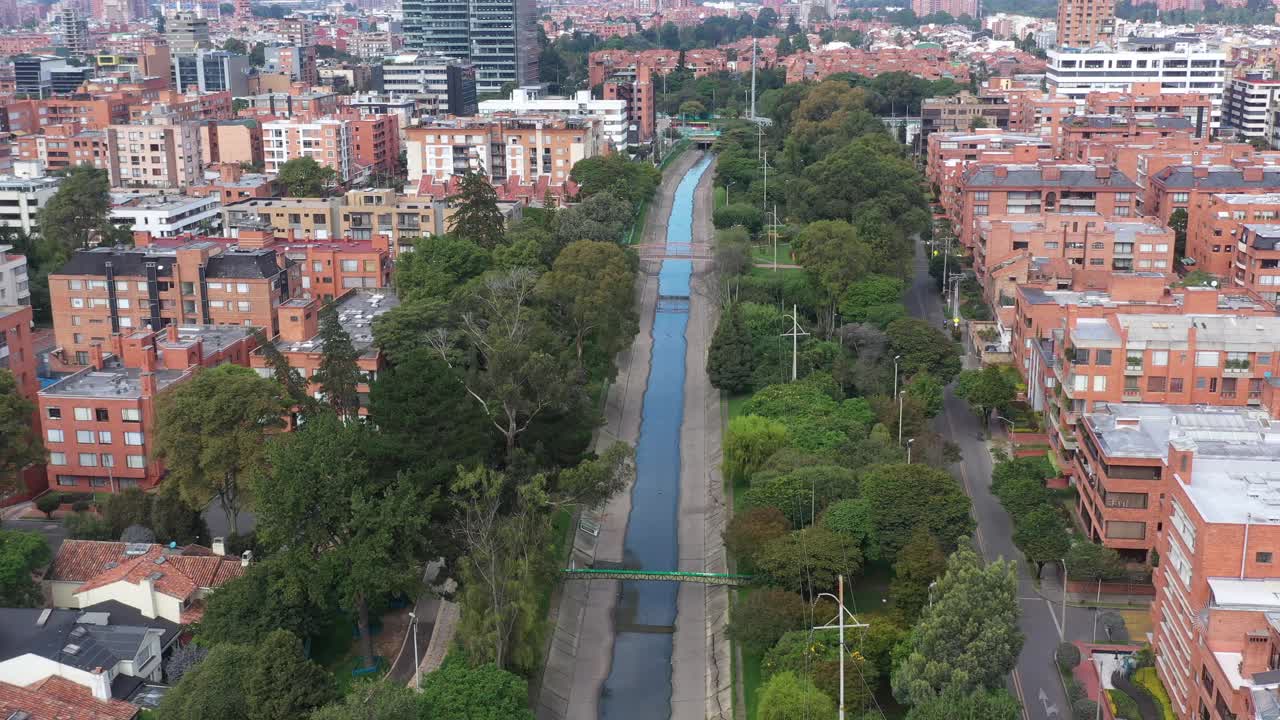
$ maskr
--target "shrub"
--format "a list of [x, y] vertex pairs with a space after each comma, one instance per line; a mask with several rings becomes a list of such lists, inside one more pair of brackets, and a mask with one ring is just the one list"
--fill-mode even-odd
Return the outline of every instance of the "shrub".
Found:
[[35, 505], [40, 511], [45, 513], [47, 518], [51, 518], [53, 512], [59, 508], [61, 504], [61, 497], [58, 493], [48, 492], [35, 499]]
[[1056, 655], [1059, 666], [1063, 671], [1069, 672], [1079, 664], [1081, 660], [1081, 655], [1079, 649], [1073, 644], [1069, 642], [1064, 642], [1059, 644]]
[[1074, 720], [1095, 720], [1098, 714], [1098, 708], [1097, 703], [1087, 698], [1083, 698], [1074, 702], [1072, 706], [1072, 712]]
[[1105, 633], [1107, 638], [1113, 642], [1122, 642], [1128, 640], [1128, 636], [1124, 618], [1116, 612], [1105, 612], [1098, 619]]
[[1117, 718], [1125, 720], [1141, 720], [1142, 717], [1136, 701], [1126, 693], [1119, 690], [1112, 690], [1107, 692], [1109, 700], [1113, 706], [1113, 713]]
[[1176, 720], [1169, 697], [1162, 683], [1158, 677], [1154, 667], [1145, 667], [1136, 671], [1133, 676], [1133, 682], [1149, 693], [1161, 709], [1165, 720]]
[[104, 519], [95, 514], [84, 512], [76, 512], [63, 520], [70, 539], [87, 540], [110, 540], [114, 539], [110, 526]]
[[1081, 699], [1086, 698], [1086, 692], [1074, 678], [1068, 677], [1063, 679], [1069, 704], [1072, 704]]
[[733, 609], [728, 629], [729, 637], [741, 644], [745, 652], [759, 654], [769, 649], [788, 631], [805, 626], [809, 606], [799, 594], [777, 589], [758, 589], [752, 591], [744, 601]]
[[82, 513], [89, 511], [91, 507], [91, 503], [83, 500], [78, 500], [71, 504], [73, 512]]

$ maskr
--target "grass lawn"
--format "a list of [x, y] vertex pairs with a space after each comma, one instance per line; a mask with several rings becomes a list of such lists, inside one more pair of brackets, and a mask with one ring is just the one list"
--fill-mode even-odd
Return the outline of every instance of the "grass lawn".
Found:
[[728, 418], [731, 419], [742, 414], [744, 405], [751, 397], [750, 393], [745, 394], [729, 396], [727, 403], [728, 407]]
[[779, 268], [776, 271], [769, 267], [764, 267], [756, 266], [751, 268], [750, 275], [762, 277], [772, 274], [802, 274], [804, 270], [797, 268]]
[[[757, 714], [757, 695], [762, 683], [761, 674], [761, 666], [764, 655], [751, 653], [744, 648], [741, 653], [742, 662], [741, 667], [736, 667], [736, 671], [739, 675], [744, 692], [746, 720], [754, 720]], [[748, 588], [741, 588], [736, 591], [735, 606], [740, 606], [747, 598], [752, 590]]]
[[726, 205], [726, 189], [722, 186], [716, 186], [714, 189], [714, 199], [713, 208], [719, 208]]
[[[773, 260], [773, 245], [767, 243], [762, 245], [754, 245], [752, 249], [753, 261], [760, 263], [771, 263]], [[778, 264], [793, 264], [791, 257], [791, 243], [779, 243], [777, 249]]]
[[1147, 667], [1138, 670], [1134, 673], [1132, 679], [1135, 684], [1147, 690], [1155, 700], [1156, 704], [1161, 708], [1165, 720], [1176, 720], [1167, 692], [1153, 667]]
[[1130, 638], [1140, 640], [1146, 637], [1146, 634], [1153, 630], [1150, 613], [1147, 609], [1133, 610], [1115, 610], [1124, 619], [1126, 629]]

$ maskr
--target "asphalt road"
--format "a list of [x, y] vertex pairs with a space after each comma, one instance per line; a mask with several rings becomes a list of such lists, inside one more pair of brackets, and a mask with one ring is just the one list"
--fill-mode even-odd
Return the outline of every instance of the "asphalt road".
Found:
[[[1024, 648], [1010, 679], [1010, 689], [1022, 702], [1027, 720], [1065, 719], [1072, 716], [1052, 659], [1060, 638], [1061, 606], [1052, 604], [1038, 593], [1031, 576], [1031, 569], [1012, 542], [1012, 522], [990, 490], [992, 460], [980, 421], [948, 386], [942, 412], [934, 421], [934, 429], [960, 448], [963, 460], [953, 467], [971, 499], [977, 527], [976, 538], [981, 553], [988, 560], [1015, 559], [1021, 610], [1020, 626], [1025, 636]], [[945, 321], [938, 291], [928, 272], [928, 249], [921, 242], [917, 248], [913, 281], [906, 297], [907, 312], [939, 326]], [[1092, 624], [1092, 611], [1068, 607], [1068, 637], [1078, 636], [1079, 632]], [[976, 367], [976, 359], [966, 356], [965, 367]], [[1046, 576], [1056, 571], [1046, 567]]]

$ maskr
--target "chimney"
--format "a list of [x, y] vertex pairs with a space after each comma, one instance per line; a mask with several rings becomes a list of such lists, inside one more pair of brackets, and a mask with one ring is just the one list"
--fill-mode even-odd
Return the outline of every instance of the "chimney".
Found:
[[282, 340], [289, 342], [299, 342], [308, 340], [316, 336], [318, 329], [318, 318], [320, 307], [320, 299], [313, 299], [305, 305], [299, 306], [282, 307], [278, 309], [279, 335]]
[[150, 231], [134, 231], [132, 234], [135, 247], [147, 247], [151, 245], [152, 237]]
[[1060, 166], [1051, 165], [1047, 166], [1044, 166], [1042, 170], [1042, 180], [1051, 180], [1055, 181], [1061, 179], [1061, 170]]
[[155, 602], [154, 582], [151, 575], [147, 575], [140, 580], [139, 584], [142, 589], [140, 607], [137, 609], [142, 613], [144, 617], [151, 618], [157, 617]]
[[1246, 182], [1261, 182], [1264, 177], [1263, 169], [1261, 166], [1253, 165], [1242, 169], [1243, 179]]
[[158, 389], [154, 372], [149, 371], [141, 373], [140, 379], [143, 398], [154, 398], [158, 393]]
[[1008, 167], [1003, 165], [999, 165], [994, 168], [994, 176], [998, 178], [1008, 178]]
[[253, 554], [252, 550], [245, 550], [241, 555], [241, 568], [247, 568], [253, 561]]
[[1209, 173], [1208, 167], [1203, 165], [1198, 165], [1193, 167], [1193, 178], [1207, 178]]
[[104, 359], [101, 343], [95, 341], [90, 348], [90, 364], [95, 370], [99, 370], [103, 369]]
[[211, 548], [215, 556], [225, 556], [225, 541], [224, 537], [213, 537]]
[[1184, 290], [1183, 301], [1183, 314], [1209, 314], [1218, 312], [1219, 289], [1215, 288], [1199, 287], [1189, 287]]
[[243, 175], [243, 170], [238, 163], [231, 163], [225, 162], [218, 165], [219, 178], [223, 182], [231, 183], [239, 181]]
[[1268, 657], [1269, 639], [1267, 631], [1251, 631], [1246, 633], [1246, 640], [1242, 655], [1242, 660], [1240, 666], [1240, 673], [1246, 680], [1250, 680], [1254, 674], [1260, 673], [1268, 670]]
[[171, 343], [176, 343], [179, 339], [178, 328], [176, 324], [170, 323], [165, 329], [167, 340]]
[[1107, 179], [1111, 177], [1112, 171], [1111, 167], [1107, 165], [1100, 165], [1095, 167], [1095, 179]]

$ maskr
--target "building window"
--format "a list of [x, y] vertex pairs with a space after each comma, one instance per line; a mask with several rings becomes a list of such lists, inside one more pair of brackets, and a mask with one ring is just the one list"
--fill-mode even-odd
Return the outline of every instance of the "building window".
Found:
[[1100, 350], [1102, 349], [1096, 351], [1094, 364], [1101, 366], [1108, 366], [1111, 364], [1112, 354], [1112, 350]]
[[115, 467], [114, 456], [109, 453], [101, 453], [100, 456], [101, 465], [104, 467]]
[[145, 456], [141, 455], [126, 455], [126, 461], [127, 467], [135, 469], [141, 469], [145, 467]]
[[49, 429], [47, 432], [47, 440], [50, 442], [59, 443], [64, 442], [64, 431], [60, 429]]
[[1146, 509], [1148, 506], [1148, 495], [1144, 493], [1112, 492], [1104, 492], [1104, 502], [1107, 507], [1126, 509]]
[[77, 442], [81, 444], [94, 444], [94, 432], [89, 430], [79, 430], [76, 432], [77, 438]]
[[1097, 376], [1093, 376], [1093, 390], [1096, 392], [1103, 392], [1106, 390], [1107, 382], [1107, 377], [1103, 375], [1099, 375]]
[[75, 486], [78, 484], [78, 480], [75, 476], [57, 475], [57, 485], [65, 487], [70, 486]]
[[50, 419], [61, 419], [61, 409], [58, 407], [47, 407], [47, 417]]
[[98, 455], [95, 453], [80, 453], [78, 456], [79, 465], [86, 467], [96, 467], [98, 464]]
[[98, 431], [98, 442], [101, 444], [112, 444], [112, 436], [110, 431]]
[[1145, 533], [1146, 523], [1135, 521], [1107, 521], [1105, 536], [1111, 539], [1119, 539], [1140, 540], [1145, 537]]
[[62, 452], [49, 452], [49, 465], [66, 465], [66, 455]]
[[1255, 555], [1255, 562], [1261, 564], [1271, 564], [1273, 557], [1272, 552], [1257, 552]]
[[1216, 351], [1197, 351], [1195, 357], [1195, 367], [1219, 367], [1219, 353]]
[[1169, 378], [1169, 391], [1173, 393], [1181, 393], [1184, 388], [1184, 378], [1176, 377], [1174, 378]]
[[1148, 378], [1147, 388], [1148, 392], [1165, 392], [1167, 385], [1167, 378], [1152, 376]]
[[109, 410], [105, 408], [95, 408], [95, 417], [96, 421], [101, 422], [107, 422], [110, 420], [109, 415]]
[[93, 416], [90, 408], [78, 407], [74, 409], [74, 418], [78, 421], [91, 421]]
[[139, 446], [143, 445], [143, 434], [139, 432], [125, 432], [124, 434], [125, 444], [131, 446]]
[[140, 410], [136, 408], [124, 408], [121, 412], [123, 421], [128, 422], [140, 422]]

